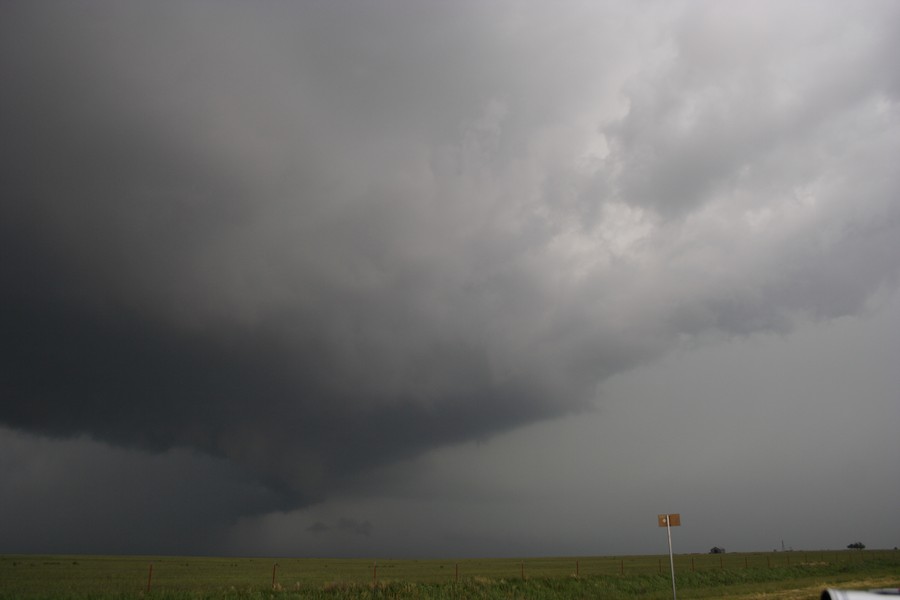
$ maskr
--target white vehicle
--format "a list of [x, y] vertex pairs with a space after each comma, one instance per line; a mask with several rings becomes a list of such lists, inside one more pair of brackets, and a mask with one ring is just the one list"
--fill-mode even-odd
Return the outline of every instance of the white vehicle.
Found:
[[900, 595], [900, 588], [884, 588], [882, 589], [874, 589], [867, 591], [829, 589], [824, 589], [819, 600], [874, 600], [880, 598], [884, 600], [883, 596], [888, 595]]

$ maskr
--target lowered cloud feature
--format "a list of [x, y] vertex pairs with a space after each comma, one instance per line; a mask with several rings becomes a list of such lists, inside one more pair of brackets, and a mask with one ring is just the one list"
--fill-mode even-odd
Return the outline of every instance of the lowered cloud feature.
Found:
[[[348, 501], [351, 505], [305, 521], [298, 529], [311, 536], [345, 535], [377, 541], [386, 531], [366, 515], [368, 494], [417, 475], [396, 472], [422, 458], [570, 416], [603, 412], [605, 381], [655, 364], [687, 343], [716, 343], [756, 335], [789, 335], [800, 327], [868, 314], [896, 289], [900, 260], [900, 173], [893, 164], [900, 148], [897, 6], [889, 2], [733, 6], [705, 2], [579, 5], [452, 3], [153, 4], [94, 2], [72, 5], [10, 3], [0, 10], [2, 161], [0, 219], [1, 332], [0, 446], [20, 450], [21, 462], [4, 461], [4, 496], [27, 514], [29, 499], [78, 486], [59, 470], [70, 460], [118, 490], [121, 464], [149, 465], [146, 477], [171, 490], [168, 523], [193, 523], [204, 533], [190, 550], [215, 553], [232, 527], [250, 527], [254, 519]], [[150, 523], [116, 551], [180, 550], [190, 538], [149, 533], [166, 512], [150, 511]], [[27, 531], [15, 529], [0, 551], [63, 547], [50, 531], [24, 547]], [[219, 498], [216, 511], [206, 514], [202, 491]], [[92, 504], [89, 493], [70, 498], [77, 508]], [[22, 476], [42, 456], [48, 469]]]

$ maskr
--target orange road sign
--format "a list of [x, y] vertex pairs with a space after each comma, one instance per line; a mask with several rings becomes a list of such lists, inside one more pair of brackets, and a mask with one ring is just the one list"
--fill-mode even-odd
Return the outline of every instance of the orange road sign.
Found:
[[672, 549], [672, 542], [671, 527], [680, 526], [680, 514], [677, 513], [673, 514], [658, 514], [658, 526], [667, 528], [667, 533], [670, 561], [670, 568], [672, 579], [673, 600], [677, 600], [676, 591], [676, 584], [674, 566], [674, 557]]
[[681, 525], [680, 520], [680, 514], [676, 513], [677, 514], [658, 514], [658, 527], [673, 527]]

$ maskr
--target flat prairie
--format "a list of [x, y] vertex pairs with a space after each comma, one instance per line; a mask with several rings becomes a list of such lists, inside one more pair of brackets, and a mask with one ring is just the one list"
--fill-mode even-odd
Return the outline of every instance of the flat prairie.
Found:
[[[439, 559], [240, 557], [37, 555], [1, 555], [0, 560], [0, 599], [164, 598], [312, 598], [345, 599], [468, 598], [495, 599], [632, 598], [663, 599], [672, 597], [668, 555], [478, 559]], [[823, 588], [863, 589], [900, 586], [900, 552], [891, 550], [705, 554], [684, 554], [675, 556], [676, 585], [683, 598], [775, 599], [780, 600], [817, 599]]]

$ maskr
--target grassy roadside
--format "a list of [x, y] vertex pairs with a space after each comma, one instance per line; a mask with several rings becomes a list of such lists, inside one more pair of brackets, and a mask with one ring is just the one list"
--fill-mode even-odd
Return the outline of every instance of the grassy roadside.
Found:
[[[438, 561], [376, 561], [356, 559], [308, 559], [164, 557], [13, 556], [0, 556], [0, 600], [12, 599], [33, 600], [55, 598], [65, 600], [147, 598], [172, 599], [207, 599], [303, 598], [329, 600], [404, 600], [409, 599], [472, 600], [642, 599], [663, 600], [671, 597], [671, 580], [667, 569], [660, 573], [658, 557], [607, 557]], [[816, 599], [824, 587], [859, 589], [900, 586], [900, 552], [871, 552], [863, 554], [811, 553], [789, 559], [758, 554], [730, 554], [727, 561], [699, 555], [677, 557], [676, 569], [679, 598], [754, 600], [762, 598], [782, 600]]]

